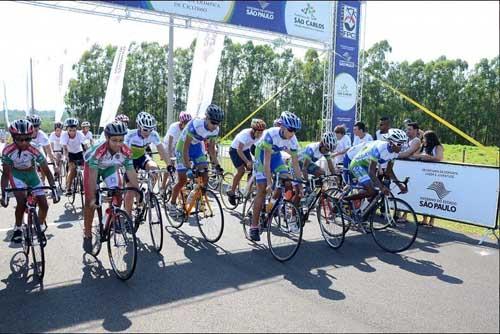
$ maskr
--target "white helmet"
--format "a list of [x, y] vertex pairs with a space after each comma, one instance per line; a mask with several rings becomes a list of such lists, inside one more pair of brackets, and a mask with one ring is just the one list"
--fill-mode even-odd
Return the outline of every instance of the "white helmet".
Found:
[[336, 135], [332, 132], [325, 132], [322, 137], [322, 143], [330, 149], [330, 151], [334, 151], [337, 145], [337, 140]]
[[382, 135], [382, 137], [389, 141], [389, 142], [402, 144], [408, 141], [408, 137], [404, 131], [400, 129], [394, 128], [388, 129], [388, 133]]
[[91, 122], [85, 121], [81, 123], [81, 127], [90, 127], [91, 126], [90, 123]]
[[146, 112], [140, 112], [137, 116], [136, 121], [137, 125], [142, 128], [147, 129], [151, 129], [156, 128], [157, 122], [155, 118], [150, 114]]

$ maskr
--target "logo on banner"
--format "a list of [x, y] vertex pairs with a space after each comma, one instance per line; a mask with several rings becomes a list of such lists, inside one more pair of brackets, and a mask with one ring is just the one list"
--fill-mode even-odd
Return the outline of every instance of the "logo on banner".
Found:
[[443, 182], [438, 181], [434, 181], [431, 185], [427, 187], [428, 190], [432, 190], [435, 191], [440, 200], [447, 196], [450, 192], [445, 187]]
[[342, 37], [354, 40], [358, 39], [357, 38], [357, 28], [358, 12], [357, 8], [346, 5], [343, 5], [341, 16], [341, 22], [340, 33]]
[[246, 10], [246, 15], [261, 18], [267, 20], [274, 20], [275, 15], [274, 11], [269, 10], [265, 9], [269, 6], [270, 2], [266, 1], [257, 1], [259, 4], [260, 8], [255, 7], [247, 5]]
[[351, 110], [355, 106], [356, 100], [356, 82], [354, 78], [348, 73], [341, 73], [335, 78], [334, 89], [334, 103], [340, 110], [347, 111]]
[[350, 53], [346, 51], [341, 56], [342, 59], [339, 60], [339, 65], [342, 66], [352, 68], [354, 68], [355, 65], [353, 61], [352, 62], [352, 57]]
[[305, 7], [301, 7], [299, 11], [295, 11], [294, 16], [294, 24], [298, 27], [308, 29], [310, 30], [323, 31], [325, 30], [325, 24], [319, 21], [315, 14], [316, 14], [316, 10], [311, 3], [307, 2]]

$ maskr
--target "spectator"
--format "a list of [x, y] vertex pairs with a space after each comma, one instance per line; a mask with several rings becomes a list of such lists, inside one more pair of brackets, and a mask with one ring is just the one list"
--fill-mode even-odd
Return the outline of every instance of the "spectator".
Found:
[[405, 144], [402, 151], [398, 157], [402, 159], [408, 158], [413, 159], [413, 155], [417, 155], [419, 152], [421, 146], [421, 142], [418, 136], [419, 127], [417, 123], [413, 122], [409, 122], [411, 123], [407, 123], [406, 129], [406, 133], [409, 139], [407, 144]]
[[334, 128], [334, 130], [337, 140], [337, 146], [332, 156], [334, 159], [334, 165], [342, 164], [343, 162], [344, 155], [351, 146], [351, 140], [349, 136], [346, 136], [346, 130], [344, 126], [343, 125], [339, 125]]
[[[429, 130], [424, 133], [422, 147], [420, 153], [416, 156], [417, 160], [425, 161], [438, 162], [443, 160], [444, 149], [440, 142], [438, 137], [434, 131]], [[424, 215], [421, 224], [432, 227], [434, 224], [434, 218]]]
[[[411, 119], [407, 118], [409, 119], [405, 119], [403, 123], [404, 123], [403, 131], [404, 129], [405, 131], [409, 123], [415, 123], [417, 122], [413, 122]], [[424, 131], [423, 130], [419, 128], [418, 130], [418, 134], [417, 135], [422, 142], [423, 136]]]
[[373, 141], [373, 140], [372, 136], [368, 133], [366, 133], [366, 127], [364, 123], [362, 122], [356, 122], [353, 129], [354, 135], [353, 147], [354, 146], [358, 144], [365, 142]]
[[390, 119], [386, 116], [384, 116], [380, 118], [379, 126], [379, 130], [376, 131], [375, 140], [386, 140], [381, 136], [384, 134], [388, 133], [388, 132], [391, 127], [391, 123]]

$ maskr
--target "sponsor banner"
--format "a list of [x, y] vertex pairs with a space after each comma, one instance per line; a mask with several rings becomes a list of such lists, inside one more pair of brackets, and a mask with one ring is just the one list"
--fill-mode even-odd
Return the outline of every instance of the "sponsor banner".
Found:
[[198, 35], [193, 59], [186, 111], [194, 117], [203, 117], [206, 109], [212, 100], [214, 87], [224, 42], [224, 35], [204, 32], [200, 32]]
[[332, 31], [331, 21], [333, 6], [333, 1], [107, 1], [115, 4], [146, 9], [178, 15], [212, 21], [219, 22], [261, 30], [279, 33], [327, 43], [331, 41]]
[[430, 215], [441, 218], [459, 221], [485, 227], [493, 228], [497, 225], [498, 217], [499, 189], [500, 174], [498, 168], [442, 163], [431, 163], [403, 160], [396, 160], [394, 167], [395, 173], [399, 179], [410, 177], [408, 194], [396, 195], [408, 202], [416, 213]]
[[333, 108], [333, 128], [337, 125], [344, 125], [348, 135], [352, 136], [352, 132], [355, 121], [357, 93], [357, 78], [358, 66], [359, 44], [359, 35], [361, 18], [360, 1], [337, 1], [336, 17], [335, 54], [334, 71], [335, 77], [334, 81]]
[[111, 70], [109, 78], [104, 102], [99, 125], [100, 127], [104, 127], [109, 123], [113, 121], [116, 115], [119, 106], [121, 102], [121, 99], [123, 83], [129, 46], [125, 45], [117, 48]]

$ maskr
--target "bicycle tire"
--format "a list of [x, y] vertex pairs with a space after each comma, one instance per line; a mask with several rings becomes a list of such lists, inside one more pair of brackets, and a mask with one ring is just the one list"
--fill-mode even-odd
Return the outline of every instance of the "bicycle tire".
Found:
[[241, 223], [246, 240], [252, 241], [249, 234], [249, 229], [252, 221], [253, 211], [253, 206], [255, 197], [251, 195], [250, 195], [245, 198], [243, 205], [241, 217]]
[[78, 173], [78, 178], [79, 190], [81, 202], [82, 208], [83, 211], [84, 205], [84, 192], [83, 181], [83, 177], [81, 173]]
[[214, 173], [213, 173], [209, 171], [208, 180], [207, 184], [209, 189], [215, 191], [219, 188], [221, 178], [220, 174]]
[[[342, 211], [334, 197], [324, 194], [322, 194], [317, 205], [317, 211], [316, 215], [320, 228], [321, 233], [325, 241], [331, 248], [336, 249], [341, 247], [345, 239], [345, 230], [344, 217]], [[340, 227], [340, 231], [333, 230], [337, 227]]]
[[[161, 251], [163, 244], [163, 224], [160, 205], [157, 198], [155, 194], [151, 194], [150, 201], [150, 205], [148, 209], [148, 219], [151, 238], [154, 247], [157, 252]], [[153, 217], [152, 213], [154, 209], [156, 211], [157, 221], [153, 221]]]
[[188, 218], [185, 213], [184, 210], [184, 201], [182, 191], [178, 194], [177, 201], [178, 203], [182, 201], [182, 211], [178, 209], [177, 210], [177, 216], [172, 218], [168, 211], [167, 207], [166, 203], [164, 207], [165, 209], [165, 214], [168, 222], [171, 227], [178, 229], [181, 227]]
[[[120, 209], [116, 209], [115, 218], [112, 218], [107, 234], [107, 241], [108, 253], [111, 265], [116, 276], [121, 280], [128, 280], [133, 274], [135, 270], [137, 259], [137, 241], [132, 222], [128, 214], [124, 211]], [[121, 271], [117, 264], [121, 257], [117, 248], [123, 246], [118, 242], [122, 242], [128, 249], [127, 253], [123, 257], [123, 258], [127, 257], [127, 263], [124, 269]], [[124, 233], [127, 237], [123, 237]], [[113, 254], [115, 250], [117, 254]]]
[[[195, 217], [197, 225], [201, 233], [205, 240], [211, 243], [216, 243], [221, 237], [223, 233], [224, 229], [224, 215], [222, 207], [219, 200], [216, 195], [216, 193], [209, 189], [205, 189], [204, 194], [202, 194], [200, 198], [198, 198], [196, 202], [195, 213]], [[213, 229], [214, 224], [207, 222], [200, 222], [200, 215], [203, 214], [206, 218], [213, 217], [215, 212], [220, 212], [220, 226], [216, 226]], [[206, 203], [206, 199], [211, 198], [213, 203]], [[213, 235], [209, 235], [208, 230], [212, 230], [214, 231]], [[200, 212], [200, 208], [201, 209], [204, 212]], [[200, 207], [204, 205], [203, 209]]]
[[[239, 204], [239, 200], [238, 196], [236, 199], [237, 199], [236, 205], [232, 205], [229, 201], [229, 198], [227, 194], [227, 191], [231, 188], [233, 179], [234, 179], [234, 175], [230, 172], [226, 172], [222, 177], [222, 179], [219, 185], [219, 195], [220, 193], [222, 203], [226, 209], [230, 210], [234, 210]], [[236, 193], [240, 193], [238, 189]]]
[[77, 186], [77, 177], [75, 176], [72, 183], [71, 187], [72, 193], [70, 197], [70, 202], [73, 206], [76, 198], [76, 192], [78, 191]]
[[[418, 233], [418, 223], [416, 215], [413, 209], [408, 203], [401, 199], [392, 197], [388, 198], [389, 207], [394, 211], [392, 212], [383, 214], [385, 223], [381, 223], [380, 214], [378, 210], [383, 206], [384, 201], [381, 201], [373, 211], [370, 216], [370, 226], [374, 240], [383, 250], [393, 253], [397, 253], [409, 249], [414, 242]], [[407, 218], [399, 220], [400, 214], [405, 214]], [[398, 242], [395, 242], [397, 236]]]
[[41, 281], [43, 280], [45, 272], [45, 264], [44, 243], [44, 239], [43, 232], [41, 232], [41, 228], [37, 214], [31, 214], [31, 218], [32, 222], [29, 224], [31, 231], [31, 237], [30, 244], [31, 250], [35, 276]]
[[[302, 241], [303, 229], [301, 211], [291, 202], [287, 200], [282, 200], [280, 204], [279, 202], [267, 216], [267, 235], [268, 245], [272, 255], [275, 259], [281, 262], [287, 261], [294, 257], [298, 250]], [[273, 235], [277, 237], [284, 234], [283, 232], [289, 232], [293, 233], [293, 237], [288, 239], [292, 240], [294, 245], [291, 247], [288, 245], [281, 246], [272, 241], [273, 239]], [[297, 224], [298, 232], [291, 232], [290, 230], [292, 221], [288, 222], [287, 215], [294, 218], [296, 220], [295, 224]], [[280, 251], [285, 250], [284, 253]], [[274, 213], [278, 210], [277, 214]]]
[[103, 230], [102, 232], [103, 227], [102, 218], [102, 207], [98, 207], [95, 211], [95, 215], [97, 214], [97, 221], [96, 223], [96, 218], [94, 215], [94, 219], [92, 223], [92, 248], [91, 255], [95, 257], [99, 255], [100, 251], [102, 248], [102, 240]]

